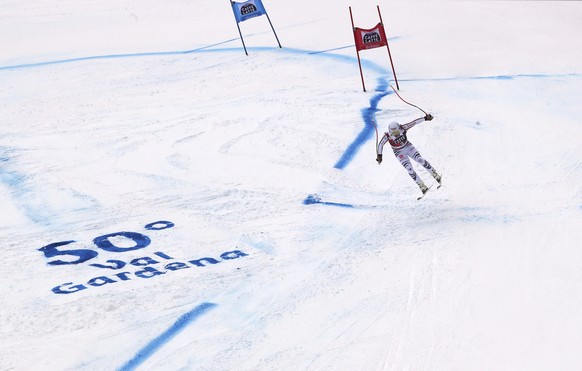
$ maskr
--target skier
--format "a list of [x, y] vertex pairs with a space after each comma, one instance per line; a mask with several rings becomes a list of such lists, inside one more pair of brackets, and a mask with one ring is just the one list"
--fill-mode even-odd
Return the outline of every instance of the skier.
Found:
[[381, 165], [382, 159], [382, 151], [385, 144], [389, 141], [395, 156], [406, 170], [419, 187], [423, 195], [428, 191], [428, 188], [417, 174], [408, 158], [412, 158], [430, 172], [436, 181], [441, 185], [441, 177], [428, 161], [425, 160], [411, 142], [408, 141], [406, 134], [409, 129], [422, 122], [434, 119], [430, 113], [425, 116], [417, 119], [405, 124], [400, 125], [396, 122], [390, 123], [388, 132], [386, 132], [378, 144], [376, 161]]

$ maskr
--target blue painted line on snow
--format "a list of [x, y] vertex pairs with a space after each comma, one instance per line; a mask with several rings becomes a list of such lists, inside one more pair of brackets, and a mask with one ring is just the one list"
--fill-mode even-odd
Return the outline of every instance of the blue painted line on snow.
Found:
[[190, 50], [178, 51], [154, 52], [131, 53], [127, 54], [121, 54], [101, 55], [82, 57], [58, 60], [24, 64], [0, 67], [0, 70], [4, 70], [19, 69], [45, 66], [62, 64], [85, 61], [98, 60], [117, 59], [141, 57], [167, 56], [178, 55], [185, 55], [204, 51], [209, 48], [234, 41], [239, 39], [231, 39], [229, 40], [195, 49]]
[[324, 50], [322, 51], [318, 51], [308, 52], [308, 54], [312, 55], [324, 53], [332, 51], [340, 50], [354, 47], [354, 44], [350, 45], [344, 46], [343, 47], [339, 47], [331, 49]]
[[321, 200], [318, 196], [314, 195], [308, 195], [306, 199], [303, 202], [304, 205], [321, 204], [330, 206], [334, 206], [346, 208], [354, 208], [354, 206], [350, 204], [344, 203], [326, 202]]
[[351, 162], [357, 153], [365, 143], [373, 137], [375, 133], [375, 123], [376, 121], [375, 114], [378, 110], [378, 104], [382, 98], [392, 93], [388, 89], [388, 83], [385, 78], [381, 77], [377, 88], [376, 89], [379, 93], [373, 96], [370, 100], [370, 106], [361, 110], [362, 117], [364, 121], [364, 127], [357, 137], [355, 139], [348, 147], [338, 162], [333, 166], [336, 168], [342, 170]]
[[[0, 66], [0, 71], [5, 70], [13, 70], [64, 64], [87, 61], [115, 59], [140, 58], [162, 56], [175, 56], [199, 53], [230, 53], [237, 52], [244, 53], [242, 48], [235, 47], [231, 48], [217, 48], [209, 49], [215, 46], [238, 40], [232, 39], [227, 41], [190, 50], [157, 52], [150, 52], [123, 54], [99, 55], [74, 58], [50, 61], [6, 66]], [[255, 52], [268, 51], [280, 53], [303, 55], [313, 55], [311, 51], [293, 48], [263, 47], [247, 47], [248, 52], [257, 51]], [[346, 63], [357, 63], [357, 59], [351, 56], [336, 54], [330, 54], [322, 53], [317, 56]], [[380, 73], [387, 73], [384, 68], [370, 61], [362, 60], [362, 67]]]
[[187, 313], [183, 315], [167, 330], [148, 344], [141, 350], [129, 361], [118, 370], [123, 371], [127, 371], [135, 369], [150, 357], [160, 348], [167, 343], [188, 325], [193, 321], [209, 310], [217, 306], [215, 303], [203, 303]]
[[558, 78], [565, 77], [569, 78], [573, 77], [577, 78], [582, 77], [582, 74], [578, 73], [567, 73], [563, 74], [525, 74], [503, 75], [475, 76], [453, 77], [431, 78], [405, 79], [399, 79], [400, 82], [413, 82], [436, 81], [455, 81], [478, 80], [512, 80], [520, 78], [537, 78], [541, 79], [546, 78]]

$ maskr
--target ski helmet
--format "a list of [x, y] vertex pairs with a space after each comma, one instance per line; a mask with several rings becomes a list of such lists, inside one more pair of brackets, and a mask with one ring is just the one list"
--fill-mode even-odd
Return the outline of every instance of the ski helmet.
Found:
[[389, 132], [392, 136], [396, 136], [400, 135], [401, 127], [397, 122], [391, 122], [389, 125]]

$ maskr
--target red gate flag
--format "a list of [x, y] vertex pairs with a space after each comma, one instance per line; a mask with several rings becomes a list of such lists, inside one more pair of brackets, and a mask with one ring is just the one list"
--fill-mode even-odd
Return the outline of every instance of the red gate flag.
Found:
[[380, 21], [374, 28], [368, 29], [359, 28], [354, 26], [352, 11], [351, 7], [349, 7], [350, 15], [354, 37], [356, 50], [362, 83], [363, 90], [366, 91], [363, 72], [359, 52], [362, 50], [366, 50], [386, 46], [388, 53], [397, 89], [399, 89], [398, 82], [394, 68], [391, 55], [379, 6], [377, 6], [378, 13]]
[[382, 23], [378, 23], [374, 28], [370, 29], [364, 29], [356, 27], [354, 28], [354, 32], [355, 44], [358, 51], [363, 50], [376, 48], [388, 45], [387, 44], [387, 38], [385, 32], [384, 27]]

